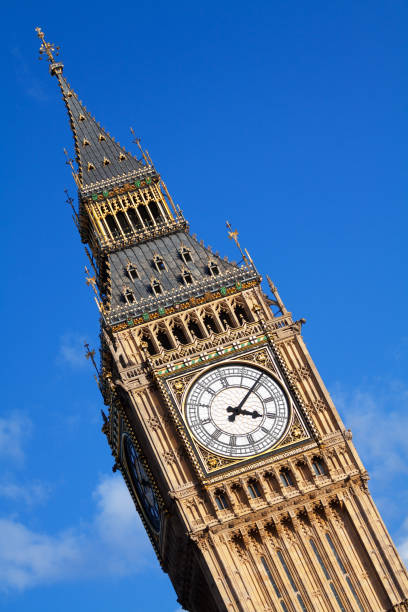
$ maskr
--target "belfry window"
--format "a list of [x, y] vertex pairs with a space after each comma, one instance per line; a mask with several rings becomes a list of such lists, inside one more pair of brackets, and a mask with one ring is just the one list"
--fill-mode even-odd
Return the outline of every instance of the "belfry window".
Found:
[[323, 475], [326, 473], [325, 466], [323, 461], [321, 457], [314, 457], [312, 463], [312, 467], [314, 472], [316, 476]]
[[116, 222], [113, 216], [114, 215], [108, 214], [105, 218], [106, 223], [113, 237], [116, 238], [120, 236], [120, 231]]
[[193, 260], [191, 253], [191, 250], [187, 247], [181, 247], [180, 251], [180, 255], [183, 261], [187, 264], [192, 262]]
[[166, 270], [166, 266], [164, 261], [162, 257], [158, 255], [154, 256], [154, 264], [158, 272], [161, 272]]
[[237, 303], [234, 309], [237, 319], [240, 321], [241, 325], [245, 323], [250, 321], [250, 318], [247, 311], [244, 306], [240, 303]]
[[283, 485], [285, 487], [293, 486], [294, 485], [293, 478], [291, 471], [287, 468], [283, 468], [280, 472], [280, 478]]
[[182, 274], [182, 278], [185, 285], [189, 285], [193, 284], [193, 278], [191, 272], [188, 270], [183, 270]]
[[153, 225], [153, 222], [151, 216], [150, 216], [146, 205], [142, 204], [138, 206], [138, 211], [143, 222], [145, 226], [149, 226]]
[[208, 264], [208, 267], [211, 275], [215, 277], [219, 275], [220, 273], [219, 267], [217, 263], [215, 261], [211, 260], [210, 260]]
[[251, 497], [252, 499], [261, 497], [261, 493], [259, 489], [258, 483], [254, 480], [250, 480], [248, 484], [248, 490]]
[[165, 350], [170, 350], [172, 349], [172, 345], [169, 338], [168, 333], [164, 329], [160, 329], [157, 333], [157, 339], [160, 344], [164, 349]]
[[220, 312], [220, 319], [225, 329], [228, 327], [232, 328], [236, 326], [233, 323], [232, 318], [230, 314], [226, 308], [222, 308]]
[[188, 323], [188, 328], [194, 340], [195, 336], [196, 337], [203, 340], [204, 336], [202, 330], [198, 322], [190, 317], [190, 319]]
[[184, 330], [182, 325], [180, 323], [176, 323], [173, 327], [173, 334], [177, 341], [181, 344], [187, 344], [190, 342], [189, 341]]
[[125, 288], [123, 294], [126, 301], [129, 305], [134, 303], [136, 301], [135, 296], [133, 292], [130, 288]]
[[133, 281], [137, 280], [139, 277], [138, 271], [135, 265], [131, 263], [129, 263], [127, 267], [127, 273], [130, 279]]
[[151, 283], [151, 286], [153, 291], [156, 296], [159, 295], [160, 295], [164, 292], [163, 291], [160, 281], [156, 279], [153, 279]]
[[227, 498], [225, 494], [222, 490], [217, 490], [215, 494], [215, 501], [217, 506], [219, 510], [223, 510], [228, 509], [229, 506]]
[[123, 233], [126, 234], [131, 232], [131, 228], [124, 212], [123, 211], [119, 211], [116, 216], [118, 222], [121, 228]]
[[141, 222], [136, 212], [133, 208], [128, 208], [127, 213], [134, 230], [139, 230], [143, 227]]
[[144, 332], [141, 340], [150, 355], [155, 355], [156, 351], [151, 338], [148, 332]]
[[157, 223], [159, 223], [163, 222], [163, 217], [159, 208], [158, 204], [154, 201], [150, 201], [149, 204], [149, 209], [152, 216], [156, 222]]
[[213, 317], [210, 313], [206, 313], [203, 320], [204, 324], [206, 328], [210, 335], [212, 332], [217, 333], [218, 333], [218, 331], [216, 323]]

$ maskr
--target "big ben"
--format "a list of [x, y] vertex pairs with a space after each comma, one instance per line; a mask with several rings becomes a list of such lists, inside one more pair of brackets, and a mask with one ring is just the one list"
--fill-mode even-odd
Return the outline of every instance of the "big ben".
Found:
[[89, 257], [89, 283], [94, 286], [100, 315], [102, 364], [99, 383], [105, 405], [103, 430], [114, 458], [114, 469], [121, 472], [164, 571], [168, 573], [183, 608], [195, 612], [326, 611], [371, 612], [408, 610], [408, 576], [368, 489], [366, 471], [301, 337], [304, 320], [294, 321], [269, 276], [269, 296], [261, 289], [262, 276], [230, 225], [228, 230], [240, 253], [240, 263], [228, 261], [190, 233], [189, 224], [145, 150], [138, 158], [120, 146], [86, 109], [66, 79], [53, 47], [38, 27], [42, 53], [48, 58], [51, 76], [56, 76], [68, 114], [75, 144], [76, 166], [72, 165], [80, 204], [74, 218]]

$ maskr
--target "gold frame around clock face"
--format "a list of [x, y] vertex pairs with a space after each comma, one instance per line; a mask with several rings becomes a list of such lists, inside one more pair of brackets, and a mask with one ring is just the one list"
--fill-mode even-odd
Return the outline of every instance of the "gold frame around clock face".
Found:
[[185, 422], [192, 436], [199, 444], [212, 453], [234, 460], [243, 460], [260, 455], [272, 449], [284, 436], [291, 418], [290, 400], [282, 385], [271, 373], [260, 367], [250, 364], [236, 361], [215, 365], [202, 372], [191, 383], [185, 397], [183, 409]]

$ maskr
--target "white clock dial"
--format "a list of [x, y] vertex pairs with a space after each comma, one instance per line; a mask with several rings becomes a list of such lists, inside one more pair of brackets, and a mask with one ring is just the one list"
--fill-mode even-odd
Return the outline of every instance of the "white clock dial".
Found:
[[270, 449], [282, 436], [286, 429], [289, 419], [289, 410], [287, 398], [281, 387], [272, 376], [254, 367], [238, 364], [230, 364], [216, 367], [206, 372], [194, 382], [186, 398], [185, 405], [185, 417], [192, 434], [203, 446], [217, 454], [235, 458], [252, 456]]

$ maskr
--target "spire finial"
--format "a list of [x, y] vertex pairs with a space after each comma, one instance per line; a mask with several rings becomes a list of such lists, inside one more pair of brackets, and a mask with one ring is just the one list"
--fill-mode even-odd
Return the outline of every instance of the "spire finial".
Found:
[[248, 266], [249, 262], [247, 257], [244, 253], [242, 249], [238, 240], [238, 234], [239, 236], [238, 230], [233, 231], [231, 225], [227, 220], [226, 225], [226, 226], [228, 230], [228, 235], [230, 239], [234, 240], [241, 254], [243, 260]]
[[[59, 54], [60, 47], [56, 46], [52, 43], [46, 42], [44, 33], [40, 27], [36, 27], [35, 30], [39, 39], [41, 40], [41, 45], [39, 51], [39, 59], [42, 59], [45, 55], [50, 65], [50, 70], [51, 74], [59, 74], [62, 72], [63, 64], [59, 63], [55, 59]], [[54, 58], [53, 52], [56, 56]]]

